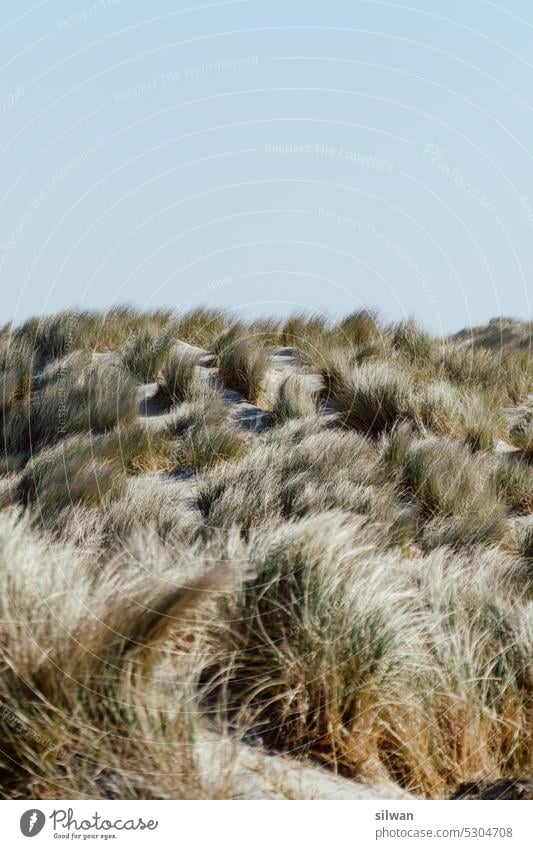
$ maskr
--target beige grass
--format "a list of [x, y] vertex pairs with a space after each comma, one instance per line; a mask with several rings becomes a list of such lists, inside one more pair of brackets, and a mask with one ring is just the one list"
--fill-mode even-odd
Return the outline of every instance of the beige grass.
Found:
[[512, 443], [523, 452], [526, 457], [533, 458], [533, 411], [522, 416], [522, 418], [510, 429], [510, 438]]
[[283, 380], [279, 387], [272, 409], [273, 420], [278, 425], [294, 418], [303, 418], [313, 416], [317, 410], [317, 400], [314, 392], [310, 391], [302, 379], [295, 375], [291, 375]]
[[[528, 443], [533, 374], [526, 350], [513, 336], [510, 348], [465, 345], [464, 339], [435, 340], [412, 320], [388, 327], [366, 310], [335, 322], [311, 315], [243, 322], [217, 310], [199, 309], [182, 317], [166, 310], [147, 313], [121, 307], [106, 313], [68, 312], [0, 330], [0, 374], [3, 386], [0, 473], [0, 719], [1, 727], [0, 792], [6, 798], [225, 798], [248, 791], [260, 797], [296, 797], [310, 791], [288, 776], [318, 773], [345, 798], [380, 787], [379, 795], [447, 798], [466, 783], [523, 777], [531, 765], [531, 699], [533, 632], [531, 597], [533, 470]], [[270, 386], [280, 386], [263, 431], [247, 431], [242, 413], [255, 413], [247, 401], [265, 407]], [[149, 379], [159, 384], [157, 396], [140, 405], [138, 382]], [[287, 775], [286, 789], [272, 786], [271, 773]], [[206, 350], [185, 355], [179, 339]], [[323, 377], [319, 399], [305, 387], [319, 384], [313, 372]], [[247, 744], [261, 739], [262, 751]]]
[[265, 379], [269, 361], [267, 355], [263, 349], [253, 347], [249, 340], [236, 338], [236, 340], [223, 345], [217, 357], [218, 374], [221, 382], [227, 387], [240, 393], [252, 403], [258, 403], [265, 388]]
[[223, 610], [225, 623], [214, 629], [213, 640], [222, 643], [221, 664], [211, 671], [212, 688], [220, 703], [275, 750], [307, 753], [353, 777], [376, 779], [385, 769], [405, 786], [427, 796], [443, 796], [463, 778], [502, 771], [520, 775], [527, 768], [528, 738], [526, 727], [527, 699], [521, 683], [529, 673], [531, 638], [529, 605], [514, 587], [522, 569], [518, 561], [480, 549], [474, 561], [441, 550], [427, 558], [400, 560], [397, 554], [381, 552], [375, 533], [337, 513], [325, 514], [252, 536], [249, 555], [258, 571], [257, 585], [252, 584]]
[[333, 383], [332, 392], [332, 400], [346, 426], [368, 435], [375, 436], [390, 430], [401, 421], [416, 416], [416, 404], [413, 389], [408, 376], [398, 369], [394, 369], [384, 364], [365, 364], [339, 376]]

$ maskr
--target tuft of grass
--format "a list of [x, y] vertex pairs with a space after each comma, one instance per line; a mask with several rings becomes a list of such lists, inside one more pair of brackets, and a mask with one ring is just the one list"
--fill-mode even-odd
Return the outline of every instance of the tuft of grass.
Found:
[[213, 624], [213, 640], [221, 652], [203, 676], [212, 701], [238, 727], [245, 727], [270, 749], [311, 756], [352, 778], [371, 780], [384, 770], [403, 786], [429, 797], [443, 797], [464, 776], [500, 770], [507, 774], [521, 774], [528, 762], [527, 685], [531, 643], [527, 600], [516, 593], [515, 581], [522, 568], [517, 560], [489, 549], [478, 549], [473, 556], [461, 556], [444, 549], [406, 559], [381, 549], [375, 529], [338, 512], [327, 512], [298, 522], [252, 533], [247, 551], [258, 577], [237, 594], [224, 601], [220, 621]]
[[507, 432], [507, 423], [503, 411], [486, 398], [476, 392], [469, 394], [463, 393], [463, 400], [461, 414], [461, 435], [465, 442], [472, 451], [481, 451], [490, 452], [494, 450], [498, 438], [506, 436]]
[[468, 392], [454, 386], [447, 381], [430, 382], [419, 394], [418, 414], [424, 425], [433, 433], [439, 435], [450, 435], [465, 442], [472, 451], [492, 451], [499, 437], [505, 435], [507, 429], [505, 417], [502, 411], [487, 398], [477, 392]]
[[533, 566], [533, 526], [529, 525], [515, 527], [514, 538], [515, 549], [518, 555], [529, 561], [531, 566]]
[[7, 411], [2, 411], [2, 426], [0, 430], [0, 448], [3, 456], [17, 456], [28, 457], [31, 445], [30, 414], [30, 406], [28, 398], [12, 403]]
[[211, 351], [217, 358], [225, 349], [229, 348], [238, 341], [247, 338], [249, 339], [246, 326], [242, 321], [234, 321], [223, 328], [213, 341], [211, 347]]
[[225, 345], [218, 355], [217, 360], [219, 380], [227, 387], [240, 393], [253, 404], [258, 402], [264, 389], [269, 360], [267, 353], [262, 348], [254, 348], [248, 341], [238, 338], [235, 342]]
[[33, 377], [33, 354], [28, 344], [24, 342], [15, 342], [8, 336], [0, 345], [0, 409], [7, 411], [13, 403], [29, 396], [32, 387]]
[[322, 338], [328, 333], [331, 328], [328, 322], [323, 316], [316, 314], [299, 313], [292, 315], [285, 320], [281, 329], [280, 341], [282, 345], [305, 349]]
[[315, 393], [307, 387], [302, 379], [295, 375], [291, 375], [282, 381], [279, 387], [275, 401], [272, 408], [272, 414], [274, 423], [278, 425], [295, 418], [304, 418], [311, 417], [317, 413], [317, 402]]
[[507, 531], [504, 514], [500, 504], [494, 504], [493, 506], [469, 515], [458, 515], [444, 518], [439, 516], [424, 522], [423, 526], [419, 528], [418, 541], [423, 551], [429, 552], [434, 549], [443, 547], [452, 548], [457, 550], [496, 546], [506, 537]]
[[340, 375], [333, 381], [331, 396], [335, 407], [344, 425], [371, 436], [377, 436], [390, 430], [401, 421], [416, 417], [416, 404], [412, 386], [408, 376], [404, 373], [385, 364], [377, 363], [364, 364]]
[[172, 331], [165, 330], [156, 336], [150, 330], [143, 330], [135, 336], [131, 344], [122, 357], [123, 366], [128, 370], [139, 380], [143, 383], [148, 383], [156, 380], [170, 352], [173, 340]]
[[329, 421], [316, 412], [312, 415], [304, 418], [296, 418], [288, 419], [285, 423], [277, 425], [276, 427], [268, 429], [264, 435], [264, 441], [266, 445], [275, 445], [284, 449], [290, 446], [298, 444], [308, 437], [318, 434], [324, 429], [329, 429], [331, 425], [332, 416]]
[[188, 398], [196, 376], [198, 363], [198, 356], [178, 349], [172, 352], [162, 367], [158, 393], [164, 400], [169, 407], [183, 402]]
[[122, 350], [131, 344], [131, 340], [142, 332], [149, 332], [151, 336], [156, 337], [164, 332], [176, 333], [177, 322], [171, 310], [155, 310], [142, 313], [128, 306], [116, 306], [105, 312], [79, 312], [73, 339], [73, 347], [88, 350], [92, 352], [108, 352]]
[[178, 407], [166, 428], [167, 437], [174, 440], [174, 461], [176, 469], [200, 471], [209, 469], [219, 463], [226, 461], [235, 460], [244, 455], [247, 444], [245, 439], [232, 425], [228, 420], [228, 407], [215, 389], [208, 385], [200, 389], [196, 399]]
[[489, 544], [500, 541], [506, 533], [504, 504], [500, 501], [492, 473], [492, 464], [480, 456], [474, 457], [466, 447], [449, 439], [434, 437], [413, 443], [405, 454], [401, 475], [401, 483], [415, 499], [419, 509], [422, 522], [421, 530], [426, 546], [445, 545], [471, 545], [483, 542]]
[[64, 356], [74, 347], [74, 335], [78, 321], [78, 312], [69, 310], [42, 318], [31, 318], [15, 331], [14, 336], [15, 343], [19, 343], [31, 349], [34, 359], [38, 362], [46, 361]]
[[380, 332], [380, 327], [378, 314], [375, 310], [361, 309], [353, 312], [344, 318], [338, 325], [338, 330], [344, 342], [352, 346], [366, 345], [372, 341]]
[[19, 478], [16, 473], [10, 473], [9, 468], [3, 467], [0, 477], [0, 510], [16, 505], [18, 500], [18, 490]]
[[[400, 605], [401, 590], [392, 578], [386, 592], [368, 558], [368, 533], [359, 544], [356, 537], [364, 535], [359, 525], [352, 525], [343, 514], [332, 512], [252, 535], [248, 555], [258, 573], [257, 582], [249, 584], [239, 596], [225, 607], [220, 638], [225, 656], [233, 661], [213, 674], [213, 691], [226, 702], [224, 708], [258, 735], [269, 748], [306, 754], [355, 776], [367, 759], [377, 731], [380, 699], [406, 671], [405, 641], [414, 644], [414, 634], [408, 639], [409, 623]], [[357, 574], [357, 592], [353, 583]]]
[[510, 428], [510, 439], [513, 445], [519, 449], [528, 458], [533, 458], [533, 412], [530, 411], [522, 416], [522, 418]]
[[217, 425], [199, 423], [189, 428], [184, 433], [176, 447], [179, 468], [192, 469], [197, 472], [208, 469], [220, 463], [238, 459], [246, 452], [246, 441], [231, 425], [224, 423]]
[[418, 434], [414, 429], [411, 422], [405, 421], [393, 427], [390, 432], [382, 435], [379, 444], [379, 462], [387, 481], [401, 476], [404, 466], [407, 454], [410, 449], [417, 440]]
[[239, 461], [231, 466], [213, 470], [200, 484], [198, 504], [209, 526], [222, 528], [239, 527], [245, 535], [252, 527], [275, 526], [283, 519], [317, 513], [324, 509], [340, 507], [380, 518], [385, 522], [389, 522], [393, 505], [392, 493], [385, 486], [379, 494], [375, 488], [379, 480], [379, 467], [371, 444], [356, 433], [317, 430], [316, 420], [301, 419], [302, 433], [291, 433], [293, 425], [286, 425], [278, 430], [289, 434], [290, 439], [282, 442], [274, 429], [265, 444], [252, 449]]
[[510, 458], [502, 457], [498, 461], [495, 467], [494, 476], [497, 491], [511, 509], [519, 515], [527, 515], [533, 512], [533, 469], [525, 463], [517, 462]]
[[419, 326], [413, 317], [400, 322], [393, 326], [391, 340], [392, 348], [412, 360], [423, 364], [432, 357], [434, 349], [434, 342], [431, 336]]
[[461, 431], [463, 407], [463, 396], [460, 390], [447, 381], [437, 381], [428, 384], [421, 395], [418, 408], [420, 418], [424, 425], [433, 433], [437, 435], [453, 434], [457, 436]]
[[96, 364], [77, 377], [69, 371], [61, 375], [57, 380], [45, 385], [32, 399], [29, 415], [31, 442], [34, 447], [55, 443], [60, 439], [73, 434], [88, 431], [99, 433], [111, 430], [119, 423], [125, 424], [134, 420], [138, 411], [136, 387], [131, 377], [119, 368]]
[[105, 499], [118, 496], [124, 484], [124, 474], [120, 463], [100, 453], [101, 440], [91, 438], [89, 435], [79, 435], [64, 440], [59, 444], [41, 451], [27, 464], [20, 477], [18, 488], [18, 495], [22, 503], [35, 505], [41, 517], [47, 522], [54, 519], [61, 510], [76, 504], [81, 503], [91, 506], [101, 505]]
[[[96, 531], [99, 538], [106, 547], [121, 545], [131, 539], [132, 535], [150, 534], [154, 533], [169, 545], [191, 545], [199, 530], [199, 522], [197, 516], [191, 510], [188, 498], [172, 478], [149, 474], [130, 478], [121, 497], [106, 505], [106, 510], [97, 522]], [[84, 515], [80, 520], [85, 527], [90, 523]]]
[[[189, 645], [187, 655], [183, 621], [190, 622], [196, 608], [218, 592], [240, 585], [239, 570], [230, 564], [214, 565], [198, 553], [194, 562], [177, 548], [170, 550], [152, 532], [118, 552], [110, 551], [95, 569], [94, 553], [63, 543], [55, 544], [34, 529], [28, 518], [4, 512], [0, 516], [0, 640], [6, 667], [0, 681], [0, 698], [3, 707], [0, 782], [4, 795], [13, 798], [58, 798], [201, 798], [229, 793], [220, 777], [214, 747], [208, 770], [200, 768], [196, 755], [207, 740], [198, 717], [198, 678], [202, 668], [201, 655]], [[162, 696], [161, 671], [172, 657], [180, 684], [172, 687], [172, 698]], [[174, 647], [180, 638], [184, 649], [179, 654]], [[174, 639], [173, 652], [167, 651], [170, 638]], [[162, 768], [160, 751], [168, 752]]]
[[262, 346], [271, 345], [278, 345], [280, 341], [282, 327], [282, 323], [280, 319], [273, 317], [263, 317], [251, 322], [248, 327], [248, 331], [249, 337]]
[[332, 395], [337, 387], [341, 388], [347, 374], [360, 363], [356, 351], [336, 346], [331, 346], [327, 341], [310, 350], [302, 352], [301, 357], [308, 367], [319, 375], [323, 385], [323, 396], [326, 400]]
[[212, 308], [198, 308], [190, 311], [178, 319], [176, 337], [191, 344], [210, 350], [214, 340], [228, 325], [229, 319], [224, 311]]
[[530, 360], [520, 355], [495, 352], [480, 348], [456, 348], [448, 344], [442, 348], [435, 360], [435, 367], [441, 375], [451, 381], [456, 386], [482, 393], [495, 405], [515, 404], [526, 400], [530, 388], [533, 384], [533, 368]]
[[402, 471], [404, 485], [416, 498], [424, 513], [430, 516], [437, 514], [446, 518], [474, 510], [484, 504], [493, 505], [496, 497], [495, 487], [491, 484], [491, 468], [489, 464], [481, 462], [481, 458], [473, 458], [467, 448], [449, 439], [433, 437], [414, 442], [405, 455]]
[[116, 430], [109, 434], [108, 445], [112, 456], [118, 458], [126, 474], [144, 474], [154, 472], [169, 471], [174, 467], [175, 457], [175, 449], [172, 440], [165, 431], [152, 427], [147, 423], [140, 421], [136, 421], [117, 426]]

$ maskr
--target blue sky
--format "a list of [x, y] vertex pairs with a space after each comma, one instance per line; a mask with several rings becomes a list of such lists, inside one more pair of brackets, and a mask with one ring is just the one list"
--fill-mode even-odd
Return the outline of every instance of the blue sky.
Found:
[[308, 308], [336, 316], [363, 305], [376, 306], [388, 320], [414, 314], [435, 331], [450, 331], [503, 314], [529, 318], [533, 256], [533, 8], [523, 0], [495, 3], [484, 0], [413, 0], [408, 4], [373, 0], [319, 3], [253, 0], [172, 3], [167, 0], [52, 0], [36, 3], [4, 0], [0, 13], [0, 323], [70, 306], [104, 308], [127, 301], [141, 308], [164, 305], [180, 310], [208, 302], [252, 316]]

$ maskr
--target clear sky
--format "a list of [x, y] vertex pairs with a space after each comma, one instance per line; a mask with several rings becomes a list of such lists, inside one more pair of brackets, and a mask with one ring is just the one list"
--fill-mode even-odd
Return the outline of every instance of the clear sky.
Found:
[[153, 0], [3, 0], [0, 9], [0, 323], [70, 306], [106, 308], [115, 303], [187, 309], [202, 302], [239, 310], [251, 316], [306, 308], [339, 315], [365, 304], [378, 307], [388, 320], [414, 314], [435, 331], [450, 331], [503, 314], [529, 319], [533, 257], [533, 5], [525, 0], [411, 0], [405, 4], [391, 0], [231, 0], [224, 2]]

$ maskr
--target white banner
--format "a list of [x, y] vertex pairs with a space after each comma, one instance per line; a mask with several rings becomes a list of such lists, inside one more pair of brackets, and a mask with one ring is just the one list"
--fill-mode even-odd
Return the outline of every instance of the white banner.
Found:
[[219, 849], [284, 849], [291, 846], [306, 849], [361, 849], [368, 847], [473, 847], [504, 847], [508, 849], [523, 849], [533, 846], [531, 831], [532, 803], [508, 801], [425, 801], [409, 802], [357, 801], [232, 802], [204, 801], [42, 801], [35, 802], [7, 801], [1, 803], [2, 845], [8, 848], [21, 846], [58, 847], [69, 841], [82, 845], [129, 847], [211, 847]]

